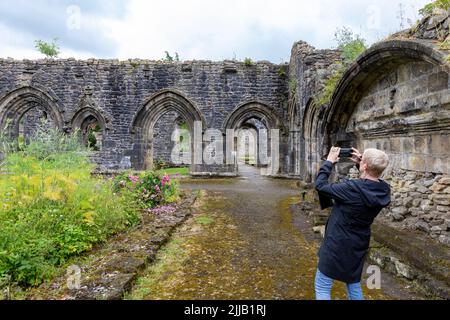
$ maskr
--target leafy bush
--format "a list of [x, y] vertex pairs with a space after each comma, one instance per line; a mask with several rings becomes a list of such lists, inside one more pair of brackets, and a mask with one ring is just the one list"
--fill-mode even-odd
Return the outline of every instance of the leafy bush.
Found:
[[327, 79], [322, 89], [316, 97], [316, 104], [320, 106], [329, 104], [331, 102], [332, 96], [335, 90], [345, 71], [345, 67], [340, 67]]
[[326, 105], [330, 103], [334, 92], [341, 79], [349, 65], [352, 63], [367, 49], [365, 41], [360, 35], [353, 33], [350, 29], [343, 27], [345, 28], [339, 29], [335, 32], [335, 39], [338, 45], [338, 49], [342, 51], [341, 56], [343, 61], [325, 82], [324, 86], [315, 99], [316, 103], [319, 105]]
[[252, 59], [250, 58], [245, 58], [244, 61], [244, 65], [248, 67], [254, 66], [252, 65], [254, 64]]
[[60, 49], [58, 45], [57, 44], [57, 38], [55, 38], [52, 43], [48, 43], [44, 41], [40, 40], [36, 40], [35, 42], [35, 46], [38, 51], [46, 56], [46, 57], [51, 58], [56, 58], [60, 53]]
[[175, 62], [173, 61], [179, 62], [180, 60], [179, 54], [176, 51], [175, 53], [175, 57], [171, 56], [169, 52], [167, 51], [165, 51], [165, 58], [162, 59], [162, 61], [169, 62]]
[[94, 244], [105, 241], [109, 236], [139, 222], [139, 207], [128, 197], [112, 193], [112, 182], [90, 176], [93, 165], [89, 163], [86, 150], [81, 144], [77, 134], [66, 135], [55, 130], [45, 131], [39, 130], [28, 145], [24, 145], [24, 150], [7, 154], [4, 160], [4, 167], [0, 175], [0, 278], [8, 278], [21, 285], [37, 285], [53, 275], [56, 267], [72, 256], [91, 249]]
[[278, 69], [278, 73], [279, 77], [284, 78], [287, 76], [287, 69], [289, 69], [285, 66], [283, 66]]
[[446, 10], [450, 9], [450, 0], [437, 0], [425, 5], [421, 10], [420, 8], [419, 13], [423, 16], [431, 15], [435, 9], [441, 9]]
[[360, 35], [353, 33], [349, 28], [344, 27], [341, 29], [337, 29], [335, 33], [335, 40], [338, 45], [338, 49], [342, 50], [342, 57], [344, 61], [344, 64], [349, 64], [356, 60], [358, 57], [360, 55], [367, 49], [365, 41]]
[[171, 179], [168, 174], [161, 175], [154, 172], [147, 172], [139, 174], [134, 174], [131, 172], [124, 173], [116, 177], [114, 181], [114, 190], [119, 193], [127, 196], [140, 205], [142, 209], [154, 208], [155, 206], [167, 204], [175, 202], [178, 198], [178, 184], [176, 180]]

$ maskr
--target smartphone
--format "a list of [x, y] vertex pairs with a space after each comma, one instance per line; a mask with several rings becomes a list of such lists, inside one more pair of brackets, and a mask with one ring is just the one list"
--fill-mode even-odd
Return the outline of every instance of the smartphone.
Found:
[[352, 156], [353, 149], [351, 148], [341, 148], [339, 156], [341, 158], [351, 158]]

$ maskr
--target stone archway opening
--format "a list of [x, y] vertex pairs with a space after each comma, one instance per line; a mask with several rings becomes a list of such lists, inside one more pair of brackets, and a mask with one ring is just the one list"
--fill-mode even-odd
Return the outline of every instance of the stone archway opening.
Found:
[[191, 144], [192, 138], [190, 128], [188, 123], [184, 117], [174, 110], [164, 113], [156, 120], [153, 132], [153, 161], [154, 169], [162, 169], [170, 167], [189, 167], [191, 160]]
[[0, 127], [2, 131], [8, 138], [17, 142], [19, 146], [28, 143], [31, 137], [39, 130], [47, 130], [52, 128], [63, 129], [63, 119], [59, 108], [54, 98], [40, 90], [30, 87], [25, 87], [14, 90], [0, 100]]
[[133, 147], [131, 159], [132, 165], [136, 170], [154, 170], [161, 159], [170, 165], [177, 166], [189, 166], [191, 174], [201, 171], [202, 163], [195, 163], [194, 158], [194, 134], [195, 126], [199, 124], [204, 128], [206, 127], [204, 119], [200, 112], [191, 101], [186, 98], [180, 93], [171, 90], [167, 90], [156, 94], [146, 100], [143, 107], [139, 110], [134, 119], [131, 130], [133, 137]]
[[[237, 171], [240, 172], [248, 166], [263, 169], [268, 167], [267, 160], [263, 158], [266, 155], [270, 155], [270, 147], [263, 141], [267, 135], [267, 127], [260, 119], [254, 118], [249, 119], [236, 131], [234, 144], [235, 150]], [[260, 174], [263, 174], [262, 170]]]
[[103, 144], [108, 128], [108, 122], [110, 122], [110, 119], [105, 118], [101, 112], [96, 108], [90, 106], [86, 106], [79, 109], [79, 110], [74, 116], [72, 120], [72, 130], [79, 130], [80, 137], [84, 145], [92, 151], [97, 152], [103, 150]]
[[102, 147], [103, 133], [103, 129], [98, 119], [91, 115], [86, 118], [83, 122], [80, 128], [82, 140], [83, 144], [91, 150], [94, 151], [100, 151]]
[[[283, 147], [284, 143], [284, 131], [277, 114], [275, 114], [271, 108], [264, 104], [259, 102], [250, 102], [239, 107], [226, 119], [224, 131], [228, 135], [232, 134], [232, 139], [227, 138], [227, 159], [233, 159], [227, 163], [233, 163], [235, 173], [240, 173], [245, 166], [252, 165], [260, 169], [260, 175], [278, 175], [283, 162], [280, 156], [280, 151]], [[231, 142], [232, 147], [228, 146]]]

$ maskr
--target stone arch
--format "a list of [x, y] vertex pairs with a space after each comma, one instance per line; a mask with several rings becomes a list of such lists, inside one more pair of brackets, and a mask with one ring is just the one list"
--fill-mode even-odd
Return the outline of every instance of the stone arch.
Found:
[[66, 130], [63, 115], [64, 110], [59, 103], [59, 99], [53, 94], [45, 91], [39, 88], [28, 86], [20, 87], [4, 95], [0, 99], [0, 126], [1, 130], [5, 130], [7, 134], [12, 138], [17, 138], [19, 135], [19, 131], [20, 123], [25, 114], [34, 108], [39, 108], [52, 122], [54, 126], [61, 130]]
[[[133, 147], [132, 164], [137, 169], [148, 169], [153, 168], [153, 131], [156, 123], [165, 113], [173, 111], [179, 114], [186, 122], [193, 138], [194, 134], [194, 124], [199, 121], [205, 129], [206, 123], [202, 114], [195, 104], [178, 91], [172, 90], [164, 90], [153, 95], [144, 101], [143, 105], [138, 111], [134, 118], [131, 128], [131, 132], [133, 136]], [[191, 172], [195, 172], [196, 168], [193, 160], [194, 153], [192, 151]], [[191, 139], [191, 150], [193, 150], [194, 139]]]
[[[320, 130], [323, 135], [322, 148], [321, 153], [325, 154], [330, 147], [335, 144], [343, 146], [349, 145], [357, 139], [354, 135], [345, 131], [351, 117], [358, 103], [373, 83], [399, 66], [405, 64], [413, 62], [425, 62], [431, 65], [441, 67], [444, 72], [449, 73], [450, 69], [446, 61], [446, 53], [437, 49], [431, 42], [416, 40], [392, 40], [385, 41], [373, 46], [357, 59], [347, 70], [338, 85], [333, 95], [331, 103], [325, 112], [323, 120], [321, 124]], [[400, 122], [399, 125], [405, 125]]]
[[[232, 138], [228, 137], [225, 145], [226, 149], [226, 155], [227, 159], [235, 157], [229, 152], [234, 152], [236, 145], [236, 135], [239, 129], [246, 126], [246, 123], [252, 119], [255, 119], [262, 123], [267, 129], [268, 139], [267, 148], [270, 164], [275, 162], [274, 155], [277, 154], [270, 149], [272, 139], [271, 134], [271, 129], [276, 129], [280, 130], [280, 146], [283, 150], [279, 154], [279, 168], [273, 169], [270, 169], [269, 175], [278, 175], [283, 163], [284, 147], [285, 143], [284, 138], [286, 130], [277, 114], [267, 104], [257, 101], [251, 101], [237, 107], [227, 118], [224, 123], [223, 130], [228, 136], [228, 130], [234, 130], [234, 135]], [[234, 159], [234, 171], [237, 172], [238, 168], [237, 159]], [[233, 146], [228, 145], [232, 142]]]
[[89, 134], [94, 134], [96, 139], [97, 145], [93, 146], [95, 150], [100, 151], [102, 148], [102, 143], [106, 135], [111, 129], [112, 117], [101, 108], [91, 99], [83, 99], [79, 106], [77, 111], [72, 118], [71, 125], [71, 131], [80, 130], [84, 144], [88, 144]]
[[243, 125], [246, 121], [252, 118], [256, 118], [266, 125], [267, 129], [280, 129], [284, 135], [285, 129], [280, 120], [277, 114], [267, 104], [257, 101], [252, 101], [239, 106], [228, 116], [224, 123], [224, 132], [228, 129], [236, 129]]

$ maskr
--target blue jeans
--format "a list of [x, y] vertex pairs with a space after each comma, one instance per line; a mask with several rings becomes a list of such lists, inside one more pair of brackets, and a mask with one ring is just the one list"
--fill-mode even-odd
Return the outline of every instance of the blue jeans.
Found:
[[[331, 300], [331, 291], [333, 284], [334, 280], [321, 273], [318, 269], [317, 271], [315, 281], [316, 300]], [[360, 283], [355, 283], [353, 284], [347, 284], [348, 300], [364, 300], [361, 285]]]

